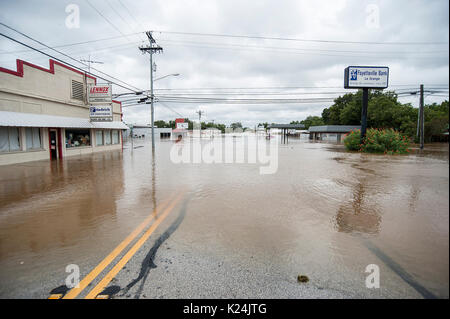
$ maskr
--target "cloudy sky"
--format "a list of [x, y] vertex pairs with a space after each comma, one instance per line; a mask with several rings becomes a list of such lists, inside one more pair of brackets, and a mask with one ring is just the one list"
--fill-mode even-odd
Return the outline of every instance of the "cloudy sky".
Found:
[[[238, 121], [249, 127], [261, 122], [287, 123], [293, 120], [301, 120], [310, 115], [320, 115], [323, 108], [332, 104], [332, 99], [349, 91], [343, 89], [343, 71], [347, 65], [373, 65], [390, 66], [390, 88], [402, 92], [414, 91], [422, 83], [436, 93], [426, 95], [426, 103], [437, 102], [448, 99], [449, 67], [449, 9], [447, 0], [405, 1], [382, 1], [378, 0], [356, 1], [306, 1], [296, 0], [246, 1], [180, 0], [136, 1], [126, 0], [14, 1], [0, 0], [0, 22], [5, 24], [75, 59], [89, 59], [103, 63], [92, 64], [92, 73], [103, 72], [121, 81], [130, 91], [113, 84], [113, 93], [122, 93], [149, 89], [149, 56], [141, 53], [138, 47], [149, 43], [144, 31], [151, 30], [156, 41], [164, 50], [162, 54], [153, 55], [156, 65], [155, 78], [176, 73], [180, 76], [169, 76], [154, 82], [155, 94], [159, 101], [155, 106], [156, 119], [170, 120], [180, 116], [196, 119], [198, 109], [204, 111], [203, 120], [229, 124]], [[1, 37], [0, 42], [0, 66], [14, 69], [17, 57], [48, 68], [48, 57]], [[124, 120], [129, 123], [145, 124], [150, 122], [149, 105], [134, 105], [135, 95], [121, 97], [124, 101]], [[39, 49], [44, 47], [0, 24], [0, 32]], [[85, 66], [52, 50], [44, 49], [47, 53], [77, 66]], [[399, 100], [417, 106], [419, 97], [404, 95]]]

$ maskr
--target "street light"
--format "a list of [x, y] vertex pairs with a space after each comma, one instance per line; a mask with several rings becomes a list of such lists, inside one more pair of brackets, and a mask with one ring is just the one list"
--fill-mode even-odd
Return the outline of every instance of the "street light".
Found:
[[173, 73], [175, 74], [169, 74], [158, 78], [153, 80], [153, 81], [157, 81], [170, 76], [178, 76], [181, 74], [177, 73]]

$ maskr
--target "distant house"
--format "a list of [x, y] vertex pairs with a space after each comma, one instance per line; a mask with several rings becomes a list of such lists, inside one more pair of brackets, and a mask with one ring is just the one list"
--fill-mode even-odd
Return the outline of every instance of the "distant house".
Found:
[[341, 142], [344, 138], [346, 134], [353, 130], [360, 130], [362, 126], [344, 125], [327, 125], [323, 126], [310, 126], [309, 129], [310, 139], [317, 140], [333, 141], [337, 141]]
[[[127, 139], [132, 136], [132, 137], [136, 138], [151, 139], [152, 135], [151, 125], [129, 125], [129, 127], [125, 135], [126, 139]], [[154, 127], [155, 137], [157, 139], [168, 139], [172, 138], [172, 133], [176, 130], [172, 130], [172, 128], [160, 128]]]

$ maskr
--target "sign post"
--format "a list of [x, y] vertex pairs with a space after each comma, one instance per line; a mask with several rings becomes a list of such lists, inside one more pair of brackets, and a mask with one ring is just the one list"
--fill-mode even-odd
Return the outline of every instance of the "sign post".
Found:
[[363, 144], [366, 135], [367, 121], [367, 111], [368, 105], [369, 89], [384, 89], [388, 87], [389, 71], [389, 67], [369, 66], [350, 66], [345, 68], [344, 77], [344, 89], [363, 89], [363, 96], [361, 116], [361, 139], [360, 143]]

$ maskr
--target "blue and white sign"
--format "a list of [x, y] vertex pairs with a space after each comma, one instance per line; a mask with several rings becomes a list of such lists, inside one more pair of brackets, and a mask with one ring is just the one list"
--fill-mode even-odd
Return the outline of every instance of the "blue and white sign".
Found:
[[113, 119], [112, 105], [91, 105], [90, 108], [90, 120], [93, 121], [112, 121]]
[[388, 87], [389, 71], [389, 67], [367, 66], [350, 66], [345, 69], [344, 82], [344, 88], [367, 88], [382, 89]]

